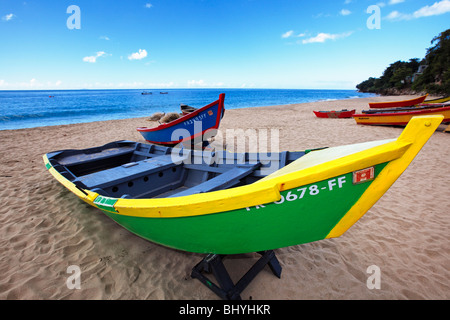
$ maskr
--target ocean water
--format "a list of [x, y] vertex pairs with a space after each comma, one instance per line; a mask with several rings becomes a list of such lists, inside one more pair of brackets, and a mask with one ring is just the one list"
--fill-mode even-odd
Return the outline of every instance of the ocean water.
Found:
[[[202, 107], [218, 99], [220, 93], [225, 93], [225, 108], [228, 109], [301, 103], [328, 100], [335, 100], [373, 96], [373, 94], [360, 93], [354, 90], [301, 90], [279, 89], [166, 89], [143, 90], [72, 90], [50, 91], [0, 91], [0, 130], [15, 129], [110, 120], [149, 116], [156, 112], [180, 112], [179, 104], [187, 104], [197, 108]], [[141, 92], [152, 92], [152, 95], [142, 95]], [[160, 94], [164, 91], [168, 94]]]

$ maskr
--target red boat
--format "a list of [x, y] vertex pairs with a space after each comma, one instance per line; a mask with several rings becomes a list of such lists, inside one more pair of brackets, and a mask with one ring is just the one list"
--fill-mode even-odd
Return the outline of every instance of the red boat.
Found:
[[385, 102], [377, 102], [369, 103], [370, 108], [390, 108], [407, 107], [412, 106], [423, 103], [428, 95], [427, 93], [426, 95], [416, 98], [408, 100], [397, 101]]
[[343, 109], [344, 110], [336, 111], [313, 111], [315, 115], [319, 118], [351, 118], [353, 114], [355, 114], [356, 109], [351, 110]]

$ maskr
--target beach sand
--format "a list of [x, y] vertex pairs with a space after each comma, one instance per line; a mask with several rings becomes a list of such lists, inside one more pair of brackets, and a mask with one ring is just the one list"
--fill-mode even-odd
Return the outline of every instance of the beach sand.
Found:
[[[45, 169], [41, 155], [55, 150], [98, 146], [113, 141], [126, 139], [145, 142], [135, 128], [152, 124], [142, 118], [17, 130], [0, 131], [0, 154], [2, 161], [0, 169], [0, 299], [220, 299], [190, 275], [191, 269], [205, 256], [166, 248], [137, 237], [115, 223], [99, 210], [87, 205], [60, 185]], [[275, 250], [283, 270], [281, 280], [274, 276], [267, 266], [242, 293], [242, 299], [294, 300], [312, 299], [450, 299], [450, 293], [450, 198], [449, 179], [450, 157], [450, 134], [442, 132], [441, 125], [409, 167], [380, 200], [351, 228], [341, 237]], [[226, 111], [221, 127], [222, 133], [227, 129], [279, 129], [280, 150], [302, 150], [310, 148], [348, 144], [397, 137], [403, 128], [366, 126], [358, 126], [353, 119], [319, 119], [314, 116], [313, 110], [368, 109], [368, 101], [391, 101], [412, 98], [399, 96], [356, 99], [231, 110]], [[224, 262], [233, 278], [237, 280], [258, 258], [257, 254], [229, 256]], [[66, 270], [71, 265], [80, 266], [80, 289], [69, 289], [66, 282], [72, 274]], [[367, 272], [369, 266], [378, 266], [381, 276], [380, 289], [369, 289], [366, 282], [372, 274]]]

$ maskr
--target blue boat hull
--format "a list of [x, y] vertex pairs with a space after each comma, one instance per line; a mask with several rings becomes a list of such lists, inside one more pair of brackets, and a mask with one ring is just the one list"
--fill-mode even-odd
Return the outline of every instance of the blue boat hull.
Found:
[[156, 144], [169, 145], [173, 145], [184, 142], [201, 142], [207, 138], [212, 137], [215, 131], [219, 127], [224, 111], [224, 102], [225, 94], [221, 93], [218, 100], [208, 105], [171, 122], [162, 124], [155, 128], [137, 128], [146, 141]]

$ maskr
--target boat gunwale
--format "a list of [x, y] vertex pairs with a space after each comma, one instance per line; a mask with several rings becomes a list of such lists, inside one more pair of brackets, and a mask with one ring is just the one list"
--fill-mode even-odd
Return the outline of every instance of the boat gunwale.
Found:
[[415, 116], [444, 111], [446, 111], [450, 110], [450, 106], [446, 106], [446, 107], [433, 108], [417, 110], [414, 110], [402, 112], [403, 111], [397, 112], [386, 112], [380, 111], [380, 113], [354, 114], [353, 117], [375, 117], [382, 116], [380, 117], [391, 116], [398, 116], [411, 115]]
[[329, 111], [325, 110], [315, 111], [313, 112], [326, 113], [331, 113], [329, 112], [333, 113], [344, 112], [349, 112], [356, 111], [356, 109], [348, 110], [343, 109], [341, 110], [327, 110]]

